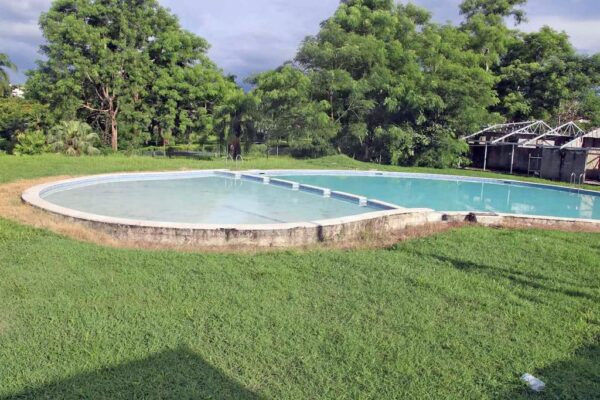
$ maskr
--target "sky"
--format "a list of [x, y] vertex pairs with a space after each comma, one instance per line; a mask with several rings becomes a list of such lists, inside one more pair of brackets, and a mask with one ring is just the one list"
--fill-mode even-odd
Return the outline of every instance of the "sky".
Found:
[[[166, 0], [158, 0], [162, 5], [167, 7], [179, 17], [183, 27], [208, 40], [211, 45], [209, 55], [226, 73], [236, 75], [240, 80], [252, 74], [276, 67], [293, 58], [302, 39], [318, 32], [320, 22], [331, 16], [339, 4], [339, 0]], [[534, 31], [547, 24], [569, 34], [575, 47], [582, 53], [600, 52], [600, 0], [529, 0], [526, 9], [529, 21], [520, 27], [524, 31]], [[35, 60], [40, 58], [38, 50], [43, 41], [37, 22], [40, 13], [48, 9], [52, 0], [0, 0], [0, 52], [7, 53], [20, 70], [16, 73], [10, 73], [12, 83], [22, 83], [25, 79], [24, 71], [35, 67]], [[459, 22], [458, 5], [461, 0], [411, 0], [416, 4], [428, 8], [437, 22]]]

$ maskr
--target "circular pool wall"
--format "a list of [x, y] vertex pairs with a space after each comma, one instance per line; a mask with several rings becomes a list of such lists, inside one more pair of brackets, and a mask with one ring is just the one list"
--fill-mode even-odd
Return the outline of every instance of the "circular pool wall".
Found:
[[335, 242], [357, 239], [370, 232], [374, 234], [432, 222], [439, 220], [439, 215], [431, 210], [401, 208], [394, 205], [339, 191], [247, 173], [230, 172], [225, 170], [154, 173], [113, 174], [72, 179], [35, 186], [24, 192], [21, 197], [26, 203], [72, 221], [109, 234], [115, 238], [135, 242], [146, 242], [173, 245], [188, 245], [201, 247], [242, 246], [277, 247], [303, 246], [321, 242]]

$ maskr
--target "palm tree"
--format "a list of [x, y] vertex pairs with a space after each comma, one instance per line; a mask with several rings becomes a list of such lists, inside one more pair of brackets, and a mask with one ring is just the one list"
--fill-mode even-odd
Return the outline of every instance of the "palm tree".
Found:
[[10, 87], [9, 78], [8, 74], [6, 70], [9, 69], [17, 72], [17, 67], [12, 63], [7, 55], [3, 53], [0, 53], [0, 97], [7, 96], [10, 92]]
[[48, 142], [52, 149], [57, 152], [61, 152], [71, 156], [88, 155], [98, 154], [99, 150], [94, 145], [99, 141], [99, 137], [87, 123], [83, 123], [79, 121], [74, 120], [72, 121], [63, 121], [52, 129], [48, 138]]

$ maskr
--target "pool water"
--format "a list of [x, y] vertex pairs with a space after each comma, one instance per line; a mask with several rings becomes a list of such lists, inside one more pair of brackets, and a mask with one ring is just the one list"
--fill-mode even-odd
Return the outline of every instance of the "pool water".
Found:
[[570, 191], [541, 186], [508, 183], [501, 181], [491, 183], [469, 181], [458, 178], [454, 180], [410, 177], [332, 175], [309, 175], [300, 174], [277, 176], [281, 178], [298, 182], [347, 192], [392, 203], [407, 208], [429, 208], [439, 211], [474, 211], [532, 215], [569, 218], [600, 219], [600, 195]]
[[97, 215], [128, 219], [182, 223], [229, 224], [262, 224], [313, 221], [360, 214], [380, 210], [372, 207], [362, 207], [357, 204], [335, 198], [325, 198], [317, 194], [271, 185], [266, 185], [254, 181], [215, 176], [189, 178], [144, 180], [131, 180], [93, 183], [60, 190], [52, 190], [42, 194], [42, 199], [60, 206]]

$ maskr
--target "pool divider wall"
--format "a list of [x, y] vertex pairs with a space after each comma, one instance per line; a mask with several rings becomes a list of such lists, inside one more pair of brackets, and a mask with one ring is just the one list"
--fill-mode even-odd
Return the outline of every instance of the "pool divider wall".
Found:
[[367, 206], [368, 202], [367, 203], [367, 198], [363, 196], [359, 196], [344, 192], [338, 191], [331, 191], [331, 195], [332, 197], [352, 202], [357, 203], [361, 206]]
[[323, 196], [324, 197], [331, 197], [357, 204], [363, 207], [371, 207], [384, 210], [402, 209], [400, 207], [387, 203], [374, 200], [370, 200], [365, 197], [344, 192], [338, 191], [332, 191], [331, 189], [305, 184], [301, 184], [297, 182], [270, 177], [264, 174], [249, 173], [244, 173], [240, 176], [244, 179], [267, 184], [272, 184], [294, 190], [300, 190], [315, 193]]

